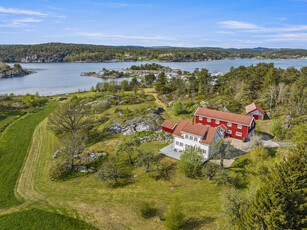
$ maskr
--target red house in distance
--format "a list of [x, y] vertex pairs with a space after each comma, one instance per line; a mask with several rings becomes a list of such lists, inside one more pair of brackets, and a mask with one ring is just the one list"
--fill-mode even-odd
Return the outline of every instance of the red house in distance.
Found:
[[246, 113], [247, 116], [251, 116], [255, 118], [257, 120], [263, 120], [265, 115], [265, 113], [263, 109], [255, 103], [253, 103], [245, 107]]
[[254, 133], [256, 122], [254, 118], [255, 117], [221, 111], [213, 110], [205, 108], [198, 108], [195, 113], [195, 122], [200, 124], [207, 125], [211, 127], [220, 127], [225, 130], [226, 136], [242, 140], [245, 138], [249, 140], [251, 135]]

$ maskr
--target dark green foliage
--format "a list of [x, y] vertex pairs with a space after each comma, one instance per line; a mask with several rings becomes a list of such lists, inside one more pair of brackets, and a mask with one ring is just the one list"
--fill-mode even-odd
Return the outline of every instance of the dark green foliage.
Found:
[[203, 165], [201, 174], [205, 177], [209, 179], [207, 180], [212, 180], [218, 173], [219, 175], [219, 171], [223, 170], [223, 168], [221, 166], [214, 163], [208, 162], [207, 162]]
[[217, 141], [214, 142], [212, 146], [212, 153], [213, 151], [211, 158], [215, 159], [219, 159], [222, 167], [224, 166], [223, 163], [224, 159], [230, 158], [234, 156], [236, 151], [234, 147], [231, 145], [230, 141], [226, 141], [222, 138]]
[[148, 85], [152, 85], [153, 83], [156, 79], [155, 75], [151, 73], [145, 76], [145, 83]]
[[179, 101], [175, 101], [173, 105], [173, 111], [175, 115], [178, 115], [183, 112], [183, 106], [181, 102], [182, 101], [177, 100]]
[[138, 66], [134, 65], [133, 65], [128, 69], [133, 70], [157, 70], [155, 71], [160, 70], [170, 69], [170, 68], [159, 64], [153, 63], [149, 63], [151, 64], [142, 64]]
[[280, 138], [284, 137], [285, 135], [285, 130], [280, 122], [276, 121], [274, 121], [271, 126], [271, 131], [274, 136], [279, 139]]
[[303, 225], [303, 221], [306, 216], [306, 212], [307, 204], [306, 200], [307, 190], [306, 192], [307, 184], [307, 171], [305, 159], [302, 153], [294, 152], [287, 157], [289, 158], [276, 166], [269, 175], [266, 181], [256, 193], [252, 201], [240, 214], [240, 218], [244, 217], [244, 221], [237, 225], [241, 228], [256, 229], [300, 229]]
[[175, 199], [169, 206], [165, 215], [165, 220], [164, 224], [167, 229], [171, 230], [175, 230], [180, 229], [180, 228], [183, 224], [184, 215], [182, 209], [182, 208], [178, 200]]
[[112, 163], [106, 162], [104, 162], [101, 167], [101, 169], [97, 174], [99, 178], [103, 180], [109, 182], [107, 181], [115, 182], [115, 184], [117, 184], [119, 183], [119, 179], [124, 177], [124, 175], [121, 170], [119, 166], [111, 162]]
[[91, 230], [98, 229], [81, 220], [62, 215], [38, 209], [31, 209], [26, 211], [16, 212], [8, 215], [0, 216], [0, 230], [21, 230], [19, 229], [27, 230], [47, 230], [51, 229], [64, 230], [73, 230], [78, 229]]
[[181, 154], [180, 159], [177, 164], [178, 169], [188, 177], [192, 177], [192, 178], [197, 176], [200, 175], [201, 167], [204, 161], [204, 158], [201, 150], [197, 148], [193, 147], [188, 149], [187, 149]]
[[167, 93], [168, 89], [167, 88], [167, 79], [164, 72], [160, 72], [158, 76], [157, 81], [155, 85], [155, 89], [159, 94], [163, 94]]

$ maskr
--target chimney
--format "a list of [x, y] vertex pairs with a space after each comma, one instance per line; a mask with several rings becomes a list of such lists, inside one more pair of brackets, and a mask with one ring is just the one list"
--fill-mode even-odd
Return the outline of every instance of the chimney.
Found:
[[194, 117], [192, 117], [191, 120], [192, 124], [194, 124]]

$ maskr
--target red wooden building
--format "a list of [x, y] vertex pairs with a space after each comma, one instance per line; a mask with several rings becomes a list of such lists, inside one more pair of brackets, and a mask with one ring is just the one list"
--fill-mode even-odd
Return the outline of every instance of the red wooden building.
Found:
[[255, 103], [253, 103], [245, 107], [246, 113], [247, 116], [251, 116], [255, 118], [257, 120], [263, 120], [265, 115], [265, 113], [263, 109]]
[[194, 114], [196, 118], [194, 122], [213, 127], [217, 127], [221, 126], [226, 132], [226, 136], [242, 140], [246, 137], [247, 141], [254, 132], [256, 123], [254, 117], [250, 116], [242, 115], [221, 111], [213, 110], [205, 108], [198, 108]]

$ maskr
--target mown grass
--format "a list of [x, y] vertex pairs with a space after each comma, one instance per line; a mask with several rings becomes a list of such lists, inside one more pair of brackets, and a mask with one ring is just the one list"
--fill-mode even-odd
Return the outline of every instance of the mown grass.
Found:
[[12, 111], [1, 111], [0, 114], [0, 133], [10, 124], [22, 115], [23, 115], [23, 113], [22, 111], [14, 110]]
[[19, 212], [16, 212], [8, 215], [0, 216], [0, 229], [3, 230], [21, 230], [19, 229], [26, 230], [54, 230], [52, 229], [61, 230], [67, 230], [71, 229], [76, 230], [78, 229], [87, 230], [97, 229], [81, 220], [50, 212], [37, 209], [31, 209], [23, 211]]
[[19, 173], [25, 158], [29, 150], [31, 143], [32, 135], [37, 125], [54, 109], [57, 104], [56, 103], [52, 103], [42, 108], [36, 113], [30, 114], [19, 120], [18, 120], [8, 127], [6, 129], [2, 134], [0, 138], [0, 208], [8, 207], [14, 205], [20, 204], [20, 202], [14, 195], [14, 188], [17, 180], [19, 176]]

